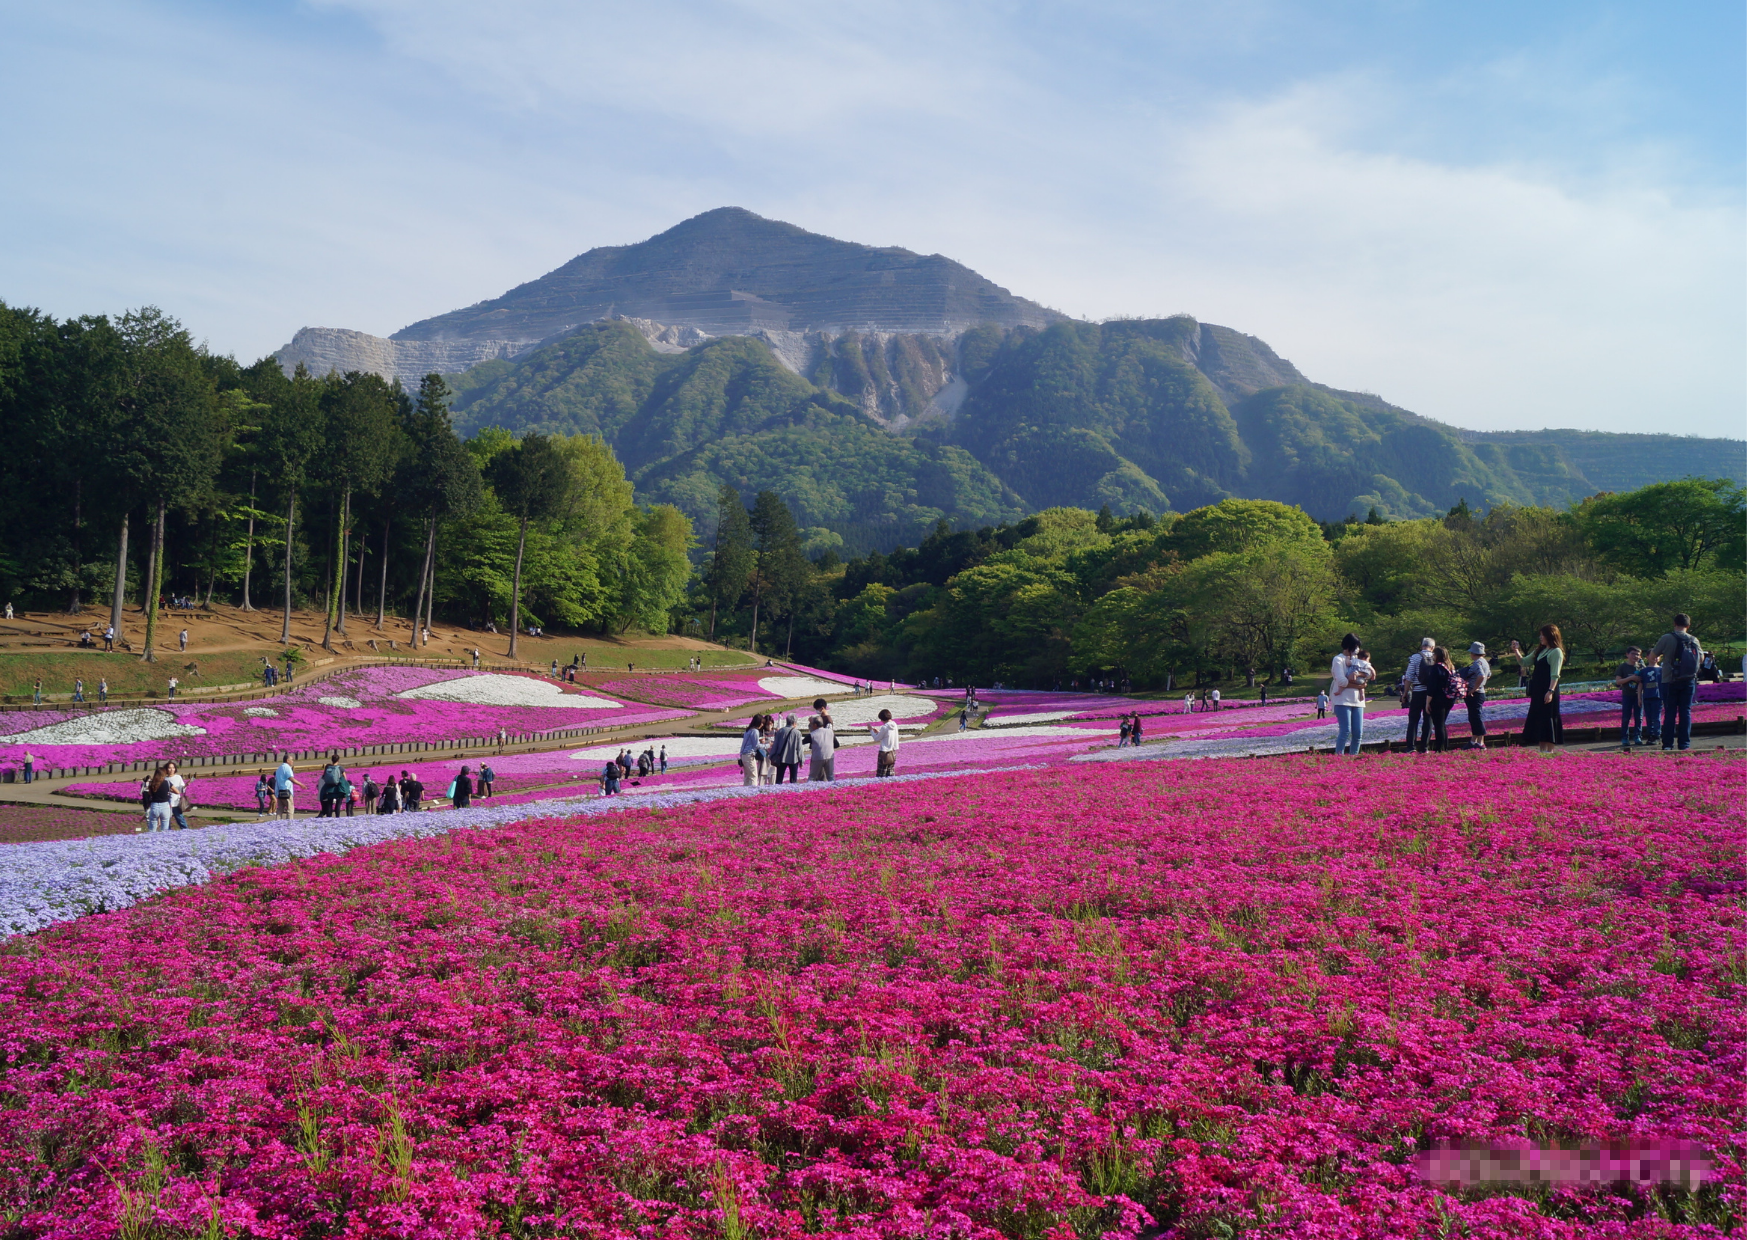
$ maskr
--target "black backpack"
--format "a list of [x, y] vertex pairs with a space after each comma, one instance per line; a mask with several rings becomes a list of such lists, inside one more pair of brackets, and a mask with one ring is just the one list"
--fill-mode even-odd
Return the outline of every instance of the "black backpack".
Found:
[[1666, 679], [1675, 680], [1691, 680], [1696, 678], [1699, 672], [1702, 655], [1700, 644], [1689, 634], [1672, 634], [1679, 644], [1679, 650], [1665, 674]]

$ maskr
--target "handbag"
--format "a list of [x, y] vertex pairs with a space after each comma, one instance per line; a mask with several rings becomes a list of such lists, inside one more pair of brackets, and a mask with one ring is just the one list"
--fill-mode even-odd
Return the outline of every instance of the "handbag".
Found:
[[445, 799], [454, 799], [456, 788], [456, 781], [452, 780], [445, 794]]

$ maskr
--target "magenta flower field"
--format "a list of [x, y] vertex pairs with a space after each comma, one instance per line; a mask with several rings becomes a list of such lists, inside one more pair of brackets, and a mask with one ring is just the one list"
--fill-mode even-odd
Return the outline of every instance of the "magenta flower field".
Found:
[[[0, 960], [0, 1033], [8, 1058], [0, 1192], [14, 1237], [251, 1236], [917, 1237], [1034, 1240], [1080, 1237], [1704, 1237], [1743, 1232], [1743, 786], [1739, 762], [1696, 756], [1659, 763], [1654, 796], [1637, 765], [1598, 755], [1502, 752], [1428, 764], [1296, 758], [1051, 768], [518, 823], [255, 869], [10, 941]], [[1704, 1173], [1683, 1183], [1445, 1188], [1416, 1173], [1416, 1153], [1444, 1143], [1519, 1148], [1698, 1150]]]

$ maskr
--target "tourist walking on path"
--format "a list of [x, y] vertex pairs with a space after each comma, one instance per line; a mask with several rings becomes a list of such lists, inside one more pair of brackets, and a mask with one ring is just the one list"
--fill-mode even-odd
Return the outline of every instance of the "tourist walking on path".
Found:
[[1663, 750], [1688, 750], [1691, 739], [1691, 710], [1704, 653], [1698, 641], [1689, 631], [1692, 619], [1685, 613], [1678, 613], [1672, 618], [1672, 630], [1659, 638], [1652, 648], [1652, 655], [1662, 669], [1661, 681], [1662, 707], [1661, 746]]
[[385, 778], [379, 793], [377, 808], [378, 814], [395, 814], [401, 810], [400, 786], [391, 771]]
[[838, 745], [832, 721], [823, 698], [814, 701], [815, 714], [809, 718], [807, 737], [810, 754], [809, 782], [835, 782], [835, 752]]
[[33, 704], [40, 706], [43, 700], [42, 682], [40, 678], [35, 680], [33, 688]]
[[322, 773], [318, 789], [318, 796], [320, 807], [319, 818], [339, 817], [338, 805], [343, 798], [346, 781], [345, 771], [339, 760], [337, 753], [332, 753]]
[[1320, 688], [1316, 698], [1317, 719], [1322, 719], [1326, 718], [1330, 699], [1327, 692]]
[[[661, 747], [658, 760], [659, 766], [659, 772], [663, 774], [667, 773], [668, 767], [668, 758], [665, 745], [664, 743]], [[789, 725], [793, 725], [795, 721], [792, 714], [788, 718]], [[796, 758], [797, 764], [799, 763], [799, 757]], [[792, 776], [791, 783], [795, 782]]]
[[470, 776], [470, 767], [463, 765], [449, 789], [448, 796], [454, 809], [464, 809], [470, 806], [473, 789], [473, 782]]
[[[784, 726], [776, 732], [772, 742], [771, 759], [775, 767], [775, 783], [782, 784], [786, 771], [791, 785], [799, 782], [799, 771], [805, 745], [804, 737], [797, 725], [796, 716], [792, 713], [785, 715]], [[664, 745], [660, 759], [661, 769], [665, 774], [667, 759]]]
[[275, 795], [277, 803], [278, 817], [288, 821], [293, 821], [295, 817], [293, 801], [294, 789], [300, 786], [295, 779], [293, 769], [288, 760], [283, 760], [275, 772], [274, 779]]
[[1182, 713], [1192, 713], [1194, 706], [1194, 691], [1185, 693], [1183, 701], [1183, 708]]
[[878, 716], [878, 723], [868, 723], [871, 735], [878, 747], [877, 754], [876, 777], [889, 777], [894, 775], [899, 744], [899, 729], [889, 709], [882, 709]]
[[1436, 645], [1434, 637], [1423, 637], [1419, 651], [1410, 657], [1404, 676], [1404, 683], [1407, 691], [1404, 703], [1408, 711], [1406, 737], [1410, 749], [1425, 752], [1430, 738], [1431, 722], [1426, 713], [1425, 684], [1421, 675], [1422, 666]]
[[169, 782], [167, 765], [160, 765], [155, 770], [148, 788], [147, 831], [152, 833], [171, 830], [171, 804], [174, 794], [173, 786]]
[[1491, 671], [1484, 644], [1478, 641], [1472, 643], [1468, 650], [1473, 659], [1461, 672], [1465, 687], [1465, 701], [1471, 736], [1469, 748], [1483, 751], [1486, 747], [1486, 728], [1483, 710], [1486, 700], [1486, 687]]
[[1119, 737], [1117, 748], [1121, 749], [1128, 746], [1131, 730], [1130, 717], [1126, 714], [1120, 718]]
[[408, 812], [417, 812], [421, 810], [424, 788], [422, 782], [415, 775], [403, 770], [400, 787], [402, 807]]
[[1137, 711], [1132, 717], [1130, 740], [1131, 747], [1136, 747], [1141, 745], [1143, 738], [1143, 719]]
[[181, 652], [186, 652], [188, 641], [188, 632], [185, 628], [179, 631], [179, 644]]
[[1628, 646], [1622, 663], [1617, 666], [1614, 683], [1621, 692], [1621, 748], [1624, 752], [1644, 743], [1640, 733], [1643, 720], [1642, 679], [1641, 672], [1644, 666], [1640, 648], [1636, 646]]
[[1364, 693], [1364, 673], [1354, 669], [1355, 655], [1361, 645], [1356, 635], [1349, 633], [1342, 638], [1341, 651], [1332, 659], [1330, 688], [1337, 724], [1336, 755], [1359, 755], [1363, 731]]
[[1436, 646], [1422, 666], [1422, 675], [1426, 685], [1426, 707], [1433, 731], [1432, 752], [1444, 753], [1448, 743], [1447, 721], [1449, 714], [1456, 702], [1464, 696], [1465, 688], [1444, 647]]
[[759, 728], [761, 717], [756, 715], [749, 720], [749, 724], [743, 733], [737, 761], [743, 773], [743, 786], [756, 786], [759, 781]]
[[374, 778], [373, 773], [368, 771], [364, 774], [361, 792], [365, 813], [373, 815], [377, 813], [377, 804], [381, 791]]
[[272, 813], [274, 793], [273, 785], [267, 771], [260, 770], [254, 792], [257, 804], [258, 821], [265, 821]]
[[[1543, 754], [1551, 753], [1562, 738], [1559, 685], [1565, 654], [1560, 631], [1556, 625], [1547, 624], [1538, 631], [1538, 642], [1529, 676], [1529, 707], [1522, 734], [1525, 743], [1535, 743]], [[1513, 638], [1511, 651], [1522, 659], [1524, 653], [1519, 643]]]
[[190, 829], [185, 816], [185, 810], [189, 803], [186, 793], [187, 781], [179, 774], [176, 762], [171, 762], [166, 764], [168, 782], [172, 789], [170, 804], [170, 811], [177, 828], [183, 830]]
[[100, 678], [98, 689], [98, 695], [99, 705], [107, 704], [108, 690], [107, 679], [106, 678]]
[[1644, 728], [1642, 735], [1645, 746], [1660, 744], [1662, 711], [1662, 670], [1656, 656], [1648, 656], [1640, 668], [1640, 692], [1644, 713]]
[[76, 678], [74, 687], [72, 701], [79, 703], [85, 703], [84, 688], [84, 683], [82, 678]]

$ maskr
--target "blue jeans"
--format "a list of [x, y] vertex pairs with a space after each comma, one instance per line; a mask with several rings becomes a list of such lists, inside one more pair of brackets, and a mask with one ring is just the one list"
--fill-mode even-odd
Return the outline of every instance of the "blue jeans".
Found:
[[189, 826], [182, 809], [180, 805], [173, 805], [170, 810], [170, 815], [176, 825], [177, 829], [188, 830]]
[[1676, 680], [1665, 683], [1662, 687], [1663, 707], [1664, 712], [1661, 730], [1662, 748], [1666, 750], [1674, 748], [1686, 750], [1690, 747], [1691, 735], [1691, 709], [1696, 689], [1696, 680]]
[[1334, 708], [1338, 728], [1336, 750], [1337, 754], [1349, 753], [1357, 755], [1360, 751], [1363, 728], [1363, 706], [1337, 704]]
[[1643, 701], [1644, 723], [1642, 734], [1646, 744], [1653, 744], [1659, 742], [1661, 726], [1660, 722], [1662, 702], [1660, 696], [1646, 696]]
[[1640, 725], [1643, 715], [1643, 707], [1636, 693], [1623, 696], [1621, 704], [1621, 744], [1624, 749], [1640, 740]]
[[23, 766], [23, 779], [26, 784], [33, 782], [34, 776], [34, 766], [28, 763]]
[[147, 832], [170, 831], [171, 811], [168, 804], [162, 802], [149, 804]]

